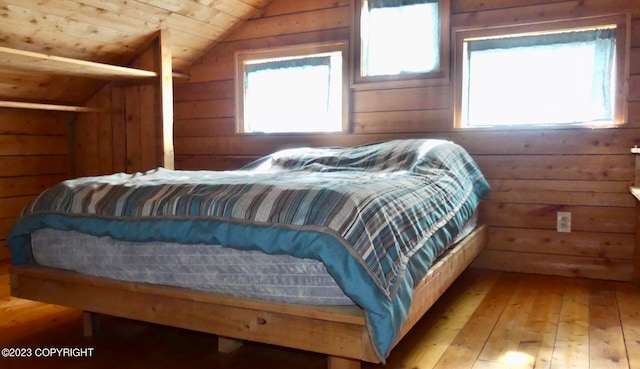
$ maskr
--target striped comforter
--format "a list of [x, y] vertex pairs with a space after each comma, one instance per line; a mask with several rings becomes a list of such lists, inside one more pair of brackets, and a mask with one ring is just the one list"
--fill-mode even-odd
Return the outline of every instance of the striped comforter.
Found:
[[379, 356], [383, 361], [409, 311], [412, 285], [421, 279], [435, 259], [444, 249], [475, 210], [481, 197], [487, 193], [489, 186], [471, 158], [461, 147], [451, 142], [438, 140], [400, 140], [351, 148], [325, 148], [285, 150], [260, 159], [239, 170], [226, 172], [153, 170], [143, 174], [118, 174], [69, 180], [47, 190], [26, 207], [8, 239], [14, 264], [31, 262], [29, 236], [34, 230], [45, 228], [77, 231], [124, 240], [219, 244], [240, 249], [260, 250], [272, 254], [284, 253], [324, 261], [328, 271], [351, 299], [365, 309], [368, 323]]

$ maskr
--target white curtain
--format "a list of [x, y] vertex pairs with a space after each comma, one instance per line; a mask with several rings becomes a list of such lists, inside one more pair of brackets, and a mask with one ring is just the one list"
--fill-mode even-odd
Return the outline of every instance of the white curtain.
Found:
[[465, 61], [463, 99], [468, 125], [537, 124], [547, 124], [612, 121], [615, 42], [615, 29], [610, 29], [594, 30], [479, 40], [467, 42], [467, 57]]
[[333, 56], [320, 56], [262, 62], [245, 66], [245, 94], [244, 113], [245, 129], [249, 132], [319, 132], [340, 130], [341, 99], [340, 80], [341, 67], [334, 65], [341, 62], [341, 57]]
[[431, 71], [439, 68], [439, 36], [440, 32], [439, 19], [439, 5], [438, 1], [416, 0], [370, 0], [363, 7], [361, 15], [362, 71], [364, 76], [391, 75], [406, 73], [418, 73]]

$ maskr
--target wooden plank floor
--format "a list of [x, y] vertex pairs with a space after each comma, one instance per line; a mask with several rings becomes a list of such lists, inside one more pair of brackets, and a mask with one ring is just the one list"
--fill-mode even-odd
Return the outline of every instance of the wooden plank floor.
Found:
[[[543, 368], [556, 369], [581, 368], [597, 369], [640, 368], [640, 289], [632, 284], [497, 272], [471, 269], [464, 273], [430, 311], [395, 349], [385, 365], [364, 364], [362, 368], [451, 369]], [[231, 354], [216, 353], [217, 340], [215, 336], [110, 317], [100, 316], [101, 334], [92, 338], [82, 337], [82, 313], [76, 310], [9, 297], [7, 263], [0, 264], [0, 348], [93, 348], [92, 357], [75, 358], [65, 357], [35, 358], [0, 358], [0, 368], [252, 368], [326, 368], [326, 359], [321, 355], [257, 344], [248, 344]]]

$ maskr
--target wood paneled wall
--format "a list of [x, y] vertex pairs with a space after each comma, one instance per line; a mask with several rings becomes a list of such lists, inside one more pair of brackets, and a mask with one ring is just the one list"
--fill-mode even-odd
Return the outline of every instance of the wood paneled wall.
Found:
[[92, 113], [79, 115], [77, 120], [73, 123], [71, 128], [72, 136], [71, 142], [72, 152], [72, 173], [74, 177], [100, 175], [121, 172], [143, 172], [161, 165], [157, 158], [155, 139], [156, 135], [158, 118], [155, 106], [157, 90], [157, 86], [153, 84], [126, 86], [113, 82], [108, 84], [97, 93], [86, 105], [106, 109], [112, 109], [114, 113]]
[[125, 109], [125, 93], [123, 88], [118, 86], [114, 83], [109, 83], [97, 93], [84, 105], [92, 107], [99, 107], [103, 109], [112, 109], [114, 113], [95, 113], [79, 114], [70, 126], [71, 146], [71, 172], [73, 177], [89, 176], [125, 172], [127, 168], [126, 146], [127, 142], [127, 129]]
[[[305, 145], [352, 145], [403, 137], [431, 137], [452, 139], [466, 148], [476, 159], [494, 189], [482, 208], [481, 218], [491, 226], [491, 244], [476, 262], [475, 266], [505, 270], [619, 280], [632, 280], [636, 225], [636, 202], [626, 189], [634, 179], [634, 159], [628, 150], [640, 142], [640, 10], [637, 1], [621, 0], [497, 0], [488, 2], [477, 0], [452, 0], [452, 27], [480, 27], [631, 11], [632, 17], [628, 111], [628, 123], [616, 129], [593, 129], [454, 130], [453, 125], [453, 82], [439, 86], [372, 90], [352, 90], [351, 134], [295, 135], [239, 135], [235, 133], [234, 112], [234, 51], [306, 43], [349, 39], [352, 25], [351, 0], [319, 0], [315, 1], [275, 0], [268, 8], [238, 29], [191, 68], [191, 81], [175, 85], [175, 134], [176, 168], [181, 169], [233, 169], [257, 157], [281, 148]], [[569, 211], [573, 214], [572, 233], [556, 233], [555, 228], [557, 211]]]
[[104, 109], [112, 113], [92, 113], [80, 115], [71, 127], [72, 173], [74, 177], [108, 174], [120, 172], [143, 172], [161, 166], [172, 169], [174, 165], [173, 154], [173, 143], [171, 53], [167, 46], [169, 34], [165, 31], [158, 34], [157, 38], [131, 63], [132, 67], [158, 72], [159, 77], [156, 81], [132, 82], [121, 81], [108, 83], [87, 102], [86, 106]]
[[0, 109], [0, 260], [8, 258], [9, 254], [6, 242], [6, 237], [24, 206], [45, 188], [56, 183], [68, 178], [69, 167], [67, 129], [68, 114], [63, 113], [31, 111], [12, 109]]

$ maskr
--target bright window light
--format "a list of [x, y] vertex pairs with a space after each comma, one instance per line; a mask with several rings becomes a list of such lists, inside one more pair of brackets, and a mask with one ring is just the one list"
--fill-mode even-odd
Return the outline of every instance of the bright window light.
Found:
[[535, 363], [535, 358], [528, 354], [522, 352], [514, 351], [509, 351], [499, 358], [499, 361], [509, 367], [529, 367]]
[[342, 130], [342, 51], [332, 52], [294, 57], [256, 60], [248, 61], [245, 65], [244, 102], [244, 132], [333, 132]]
[[[363, 2], [360, 20], [360, 27], [362, 60], [361, 75], [368, 76], [395, 75], [405, 73], [422, 73], [436, 70], [440, 67], [439, 52], [440, 26], [439, 21], [439, 2], [423, 0], [402, 2], [383, 0], [371, 0]], [[401, 5], [407, 3], [411, 5]]]
[[609, 124], [614, 121], [615, 91], [615, 26], [597, 29], [575, 30], [543, 34], [527, 34], [493, 38], [465, 40], [462, 64], [462, 93], [461, 116], [464, 126], [485, 126], [551, 124], [594, 123]]

